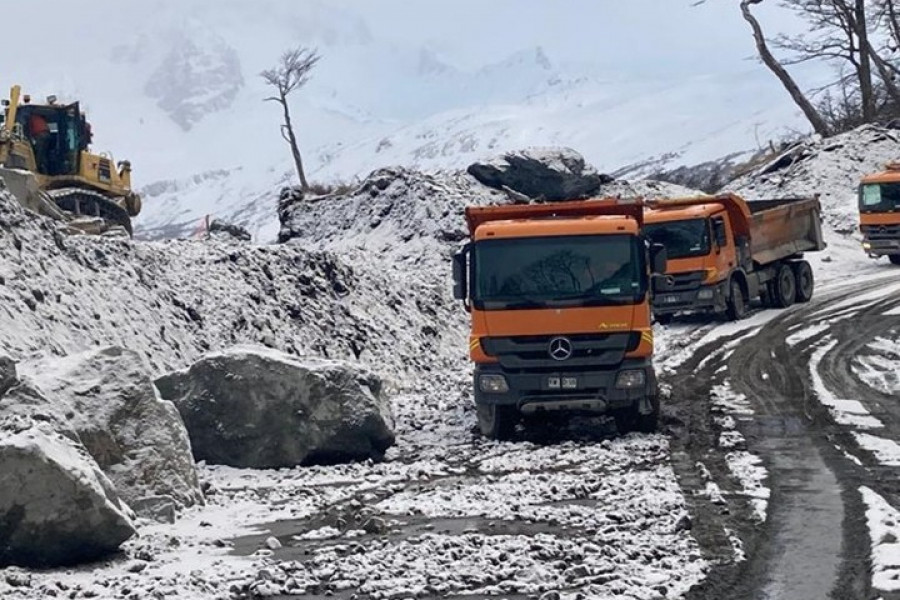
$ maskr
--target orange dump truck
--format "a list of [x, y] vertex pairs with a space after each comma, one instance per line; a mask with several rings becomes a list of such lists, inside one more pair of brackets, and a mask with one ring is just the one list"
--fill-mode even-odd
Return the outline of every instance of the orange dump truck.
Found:
[[862, 179], [859, 191], [860, 228], [864, 237], [863, 248], [873, 258], [886, 255], [893, 264], [900, 265], [900, 162], [886, 164], [885, 171], [867, 176]]
[[726, 314], [730, 319], [741, 319], [751, 301], [759, 297], [769, 306], [786, 307], [796, 302], [806, 302], [812, 297], [814, 285], [813, 273], [809, 263], [802, 259], [803, 252], [820, 250], [825, 247], [821, 231], [820, 204], [817, 198], [791, 198], [746, 202], [734, 193], [676, 199], [665, 199], [649, 202], [645, 217], [645, 234], [651, 242], [663, 245], [667, 251], [667, 278], [656, 278], [654, 285], [653, 311], [658, 321], [665, 322], [681, 312], [700, 312]]
[[643, 205], [606, 199], [544, 204], [471, 207], [465, 211], [471, 240], [454, 259], [455, 298], [463, 300], [471, 315], [470, 356], [474, 363], [474, 395], [480, 429], [485, 436], [497, 439], [509, 438], [521, 417], [573, 413], [612, 414], [621, 433], [630, 429], [655, 430], [659, 412], [656, 378], [652, 362], [653, 346], [650, 307], [651, 268], [661, 274], [665, 269], [665, 249], [650, 247], [642, 235]]

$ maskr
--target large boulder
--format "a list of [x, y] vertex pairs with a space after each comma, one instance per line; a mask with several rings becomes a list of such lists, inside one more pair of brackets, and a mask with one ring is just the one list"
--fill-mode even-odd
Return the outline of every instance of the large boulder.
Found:
[[15, 362], [7, 356], [0, 355], [0, 396], [3, 396], [18, 380]]
[[172, 404], [159, 398], [148, 370], [137, 352], [116, 347], [104, 348], [63, 358], [49, 358], [20, 364], [20, 371], [29, 384], [18, 388], [0, 402], [0, 409], [56, 422], [58, 430], [72, 431], [114, 484], [122, 498], [141, 516], [171, 520], [177, 508], [202, 503], [203, 499], [187, 433], [178, 412]]
[[469, 166], [467, 171], [481, 183], [496, 189], [507, 189], [530, 198], [546, 201], [560, 201], [586, 198], [595, 194], [602, 184], [614, 180], [608, 175], [601, 175], [577, 152], [568, 148], [536, 148], [504, 154], [485, 162], [478, 162]]
[[0, 566], [15, 565], [31, 567], [49, 567], [75, 564], [94, 560], [115, 551], [135, 533], [131, 511], [118, 497], [112, 484], [81, 445], [55, 431], [47, 424], [35, 425], [27, 420], [17, 420], [6, 416], [6, 423], [0, 423]]
[[234, 347], [223, 353], [209, 354], [186, 370], [165, 376], [155, 381], [162, 397], [175, 403], [188, 429], [195, 458], [210, 463], [246, 468], [276, 468], [310, 464], [324, 464], [372, 458], [379, 459], [394, 440], [392, 417], [388, 402], [382, 395], [380, 378], [347, 362], [314, 358], [297, 358], [263, 347]]

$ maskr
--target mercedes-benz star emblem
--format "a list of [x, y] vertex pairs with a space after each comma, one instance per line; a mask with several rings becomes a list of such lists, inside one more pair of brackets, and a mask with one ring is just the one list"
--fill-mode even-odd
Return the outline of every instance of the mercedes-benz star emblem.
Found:
[[562, 337], [556, 337], [551, 340], [549, 344], [548, 351], [549, 355], [555, 360], [559, 361], [563, 361], [568, 359], [572, 356], [573, 352], [572, 342], [568, 338]]

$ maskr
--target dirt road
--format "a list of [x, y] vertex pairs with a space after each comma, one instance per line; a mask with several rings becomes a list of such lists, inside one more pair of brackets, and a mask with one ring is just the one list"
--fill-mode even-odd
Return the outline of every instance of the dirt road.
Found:
[[[669, 403], [673, 437], [673, 463], [690, 502], [696, 533], [705, 555], [718, 562], [703, 584], [688, 593], [690, 599], [803, 599], [892, 597], [883, 590], [870, 589], [870, 540], [859, 486], [873, 489], [895, 507], [900, 506], [896, 470], [859, 443], [858, 432], [875, 431], [880, 439], [900, 441], [900, 406], [895, 399], [863, 383], [852, 366], [858, 356], [872, 353], [867, 347], [881, 335], [896, 339], [900, 326], [900, 315], [889, 314], [900, 304], [900, 288], [896, 274], [819, 292], [812, 302], [778, 313], [759, 327], [722, 338], [696, 350], [669, 381], [674, 391]], [[734, 398], [747, 403], [750, 409], [737, 415], [736, 424], [743, 440], [742, 449], [761, 458], [768, 472], [769, 500], [766, 522], [755, 519], [727, 461], [729, 439], [710, 392], [718, 387]], [[728, 499], [727, 507], [712, 502], [703, 492], [706, 478], [698, 476], [697, 463], [702, 463]], [[747, 560], [735, 562], [722, 554], [727, 531], [738, 532]]]

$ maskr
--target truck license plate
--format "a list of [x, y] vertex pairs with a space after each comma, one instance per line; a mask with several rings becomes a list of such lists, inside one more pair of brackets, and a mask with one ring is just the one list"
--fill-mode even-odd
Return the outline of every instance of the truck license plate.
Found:
[[677, 303], [678, 301], [678, 297], [674, 295], [668, 295], [664, 297], [664, 302], [669, 303]]

